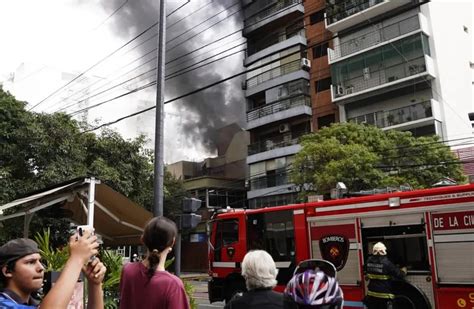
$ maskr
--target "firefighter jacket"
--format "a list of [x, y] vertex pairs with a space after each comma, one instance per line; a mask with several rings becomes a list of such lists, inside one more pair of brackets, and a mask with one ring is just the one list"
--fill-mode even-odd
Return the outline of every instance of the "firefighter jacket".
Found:
[[378, 255], [374, 255], [369, 257], [367, 261], [366, 266], [367, 275], [369, 279], [368, 290], [367, 295], [373, 297], [387, 299], [392, 299], [396, 297], [392, 292], [391, 284], [393, 279], [402, 279], [405, 275], [402, 271], [391, 262], [386, 256]]

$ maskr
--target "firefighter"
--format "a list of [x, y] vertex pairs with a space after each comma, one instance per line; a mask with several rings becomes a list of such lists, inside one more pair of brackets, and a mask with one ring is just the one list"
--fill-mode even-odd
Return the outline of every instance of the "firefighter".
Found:
[[407, 273], [406, 266], [400, 269], [393, 264], [386, 256], [387, 252], [386, 246], [382, 242], [378, 242], [373, 247], [373, 255], [368, 258], [366, 266], [367, 275], [369, 280], [367, 296], [365, 299], [365, 303], [369, 309], [393, 309], [393, 300], [395, 296], [392, 291], [392, 280], [397, 279], [403, 279]]

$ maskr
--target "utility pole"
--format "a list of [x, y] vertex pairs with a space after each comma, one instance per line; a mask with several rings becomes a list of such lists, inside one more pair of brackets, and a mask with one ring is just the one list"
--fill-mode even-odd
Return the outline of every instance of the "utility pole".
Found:
[[155, 138], [154, 185], [154, 199], [153, 212], [154, 216], [163, 216], [163, 203], [164, 195], [163, 191], [164, 183], [164, 153], [163, 149], [164, 125], [164, 91], [165, 57], [166, 23], [166, 13], [165, 0], [160, 0], [159, 11], [158, 36], [157, 61], [157, 80], [156, 103], [155, 134]]

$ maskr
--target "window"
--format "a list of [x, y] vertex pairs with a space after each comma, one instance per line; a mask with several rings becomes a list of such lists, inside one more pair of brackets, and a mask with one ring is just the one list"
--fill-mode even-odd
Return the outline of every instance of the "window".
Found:
[[281, 269], [279, 266], [279, 272], [277, 278], [278, 284], [286, 284], [292, 276], [295, 265], [295, 246], [293, 220], [293, 216], [292, 211], [277, 211], [250, 215], [248, 216], [247, 225], [247, 232], [248, 250], [252, 250], [259, 249], [267, 251], [273, 258], [275, 262], [281, 262]]
[[314, 59], [327, 55], [328, 43], [326, 42], [327, 43], [320, 44], [314, 47], [313, 47], [312, 51], [313, 55], [313, 59]]
[[425, 229], [423, 225], [410, 225], [406, 226], [380, 227], [363, 229], [362, 234], [363, 238], [364, 256], [365, 261], [372, 252], [372, 248], [375, 243], [381, 241], [387, 246], [387, 256], [394, 264], [398, 265], [407, 266], [409, 271], [429, 271], [430, 267], [428, 261], [428, 253]]
[[315, 24], [324, 20], [324, 9], [310, 15], [310, 23], [311, 25]]
[[230, 220], [225, 220], [217, 221], [214, 249], [214, 257], [215, 261], [222, 261], [222, 249], [229, 245], [238, 241], [238, 219], [232, 219]]
[[328, 127], [333, 123], [335, 123], [335, 116], [334, 114], [330, 114], [325, 116], [319, 117], [318, 117], [317, 121], [318, 125], [318, 129], [320, 129], [324, 127]]
[[315, 82], [315, 92], [318, 92], [330, 89], [331, 82], [331, 78], [330, 77], [316, 81]]

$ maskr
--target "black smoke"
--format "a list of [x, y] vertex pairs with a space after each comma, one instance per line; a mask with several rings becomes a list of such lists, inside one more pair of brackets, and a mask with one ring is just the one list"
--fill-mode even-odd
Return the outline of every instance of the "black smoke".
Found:
[[[243, 127], [245, 123], [245, 98], [240, 86], [243, 76], [231, 80], [169, 104], [174, 104], [180, 113], [182, 128], [187, 143], [200, 143], [210, 152], [215, 152], [216, 146], [216, 130], [228, 124], [236, 122]], [[204, 9], [169, 28], [166, 35], [168, 41], [189, 29], [193, 30], [168, 44], [166, 57], [167, 61], [179, 58], [168, 65], [167, 74], [175, 71], [181, 67], [186, 67], [199, 59], [184, 63], [192, 54], [186, 57], [180, 57], [190, 52], [227, 34], [234, 32], [242, 27], [242, 15], [240, 11], [201, 34], [196, 33], [226, 16], [224, 13], [198, 27], [195, 25], [228, 7], [229, 13], [233, 13], [241, 9], [239, 0], [220, 0], [214, 1]], [[243, 70], [242, 63], [244, 53], [238, 54], [167, 81], [165, 86], [166, 100], [177, 97], [195, 89], [205, 86], [237, 73]], [[117, 34], [127, 40], [140, 33], [158, 20], [158, 0], [130, 0], [115, 15], [111, 24]], [[179, 10], [167, 19], [168, 26], [192, 12], [208, 2], [210, 0], [192, 0], [189, 4]], [[111, 12], [124, 3], [124, 0], [103, 0], [102, 5], [107, 12]], [[157, 43], [156, 36], [147, 43], [137, 48], [142, 54], [149, 52]], [[187, 1], [167, 1], [167, 14]], [[142, 41], [158, 31], [154, 28], [138, 42]], [[156, 66], [156, 60], [146, 65], [151, 69]], [[217, 48], [223, 44], [212, 45]], [[238, 38], [239, 34], [231, 38]], [[244, 44], [239, 49], [245, 48]]]

